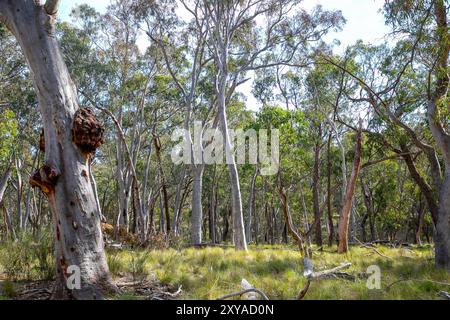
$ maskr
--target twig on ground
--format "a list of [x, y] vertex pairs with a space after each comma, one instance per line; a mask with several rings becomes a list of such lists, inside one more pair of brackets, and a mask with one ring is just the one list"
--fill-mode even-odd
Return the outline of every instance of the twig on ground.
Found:
[[371, 246], [367, 245], [366, 245], [359, 240], [355, 237], [354, 239], [363, 247], [374, 251], [374, 252], [383, 257], [389, 259], [393, 259], [390, 257], [385, 255], [380, 252], [375, 248]]
[[259, 294], [263, 299], [264, 300], [269, 300], [269, 298], [260, 290], [256, 288], [252, 288], [244, 290], [237, 292], [231, 293], [223, 296], [217, 299], [218, 300], [223, 300], [236, 296], [241, 296], [244, 294], [251, 292], [255, 292]]
[[182, 285], [180, 285], [177, 291], [173, 293], [167, 292], [162, 292], [162, 294], [172, 297], [176, 297], [181, 294], [182, 290]]
[[311, 281], [312, 280], [308, 279], [306, 284], [302, 290], [301, 290], [297, 296], [298, 301], [299, 300], [302, 300], [304, 298], [308, 291], [311, 283]]

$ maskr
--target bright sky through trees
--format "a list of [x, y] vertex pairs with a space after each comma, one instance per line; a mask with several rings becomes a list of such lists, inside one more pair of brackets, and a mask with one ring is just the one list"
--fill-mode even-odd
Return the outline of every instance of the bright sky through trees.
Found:
[[[384, 23], [384, 16], [378, 11], [383, 7], [384, 0], [304, 0], [302, 4], [306, 11], [311, 11], [316, 5], [322, 5], [325, 10], [341, 10], [344, 16], [347, 21], [343, 31], [336, 33], [331, 33], [324, 39], [331, 42], [334, 38], [340, 41], [340, 46], [336, 46], [336, 50], [339, 54], [347, 46], [353, 44], [358, 40], [378, 44], [384, 41], [384, 36], [388, 33], [388, 29]], [[60, 10], [60, 19], [64, 21], [70, 21], [70, 13], [73, 8], [80, 4], [87, 4], [94, 7], [98, 12], [104, 12], [111, 0], [97, 0], [93, 1], [79, 0], [73, 2], [63, 1]], [[252, 81], [248, 81], [240, 87], [238, 91], [244, 94], [247, 98], [247, 104], [250, 109], [255, 110], [259, 109], [258, 103], [251, 93], [252, 87]], [[148, 37], [143, 37], [138, 41], [138, 45], [141, 50], [145, 50], [148, 44]]]

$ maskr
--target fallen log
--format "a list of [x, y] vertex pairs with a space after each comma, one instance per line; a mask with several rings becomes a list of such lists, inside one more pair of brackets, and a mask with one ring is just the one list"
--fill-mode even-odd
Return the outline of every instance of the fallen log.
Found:
[[303, 299], [306, 295], [310, 287], [312, 281], [316, 280], [325, 279], [340, 278], [352, 281], [356, 280], [354, 276], [344, 272], [340, 272], [340, 270], [350, 267], [352, 264], [348, 262], [334, 268], [321, 271], [317, 272], [314, 272], [314, 268], [313, 263], [310, 259], [304, 257], [303, 263], [304, 261], [304, 270], [303, 274], [307, 281], [307, 282], [300, 292], [298, 293], [297, 298], [299, 300]]

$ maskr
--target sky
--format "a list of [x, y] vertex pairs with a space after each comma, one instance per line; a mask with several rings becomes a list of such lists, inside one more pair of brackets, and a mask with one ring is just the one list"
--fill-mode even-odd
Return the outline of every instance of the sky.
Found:
[[[384, 22], [384, 16], [379, 12], [386, 0], [305, 0], [300, 4], [305, 10], [310, 11], [317, 5], [322, 5], [323, 9], [328, 10], [341, 10], [344, 17], [347, 21], [346, 24], [341, 32], [333, 33], [329, 34], [325, 40], [330, 41], [336, 39], [340, 41], [340, 46], [334, 49], [339, 53], [343, 51], [346, 46], [354, 44], [358, 40], [362, 40], [367, 43], [380, 44], [385, 41], [384, 36], [388, 33], [388, 29]], [[77, 5], [86, 3], [93, 7], [100, 12], [104, 12], [111, 0], [94, 0], [90, 1], [80, 0], [71, 1], [63, 0], [60, 7], [59, 18], [64, 21], [70, 21], [69, 15], [73, 7]], [[252, 110], [258, 110], [258, 105], [256, 100], [251, 93], [252, 82], [248, 81], [237, 90], [247, 96], [247, 105]], [[137, 45], [144, 51], [148, 43], [144, 36]]]

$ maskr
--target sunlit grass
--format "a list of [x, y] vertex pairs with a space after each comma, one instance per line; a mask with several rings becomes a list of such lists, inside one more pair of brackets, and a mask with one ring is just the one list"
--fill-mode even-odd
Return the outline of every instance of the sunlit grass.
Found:
[[[155, 279], [164, 284], [176, 288], [182, 286], [183, 293], [180, 299], [215, 299], [227, 293], [239, 291], [242, 278], [247, 279], [250, 283], [264, 292], [272, 299], [294, 299], [307, 281], [303, 276], [303, 264], [301, 256], [295, 247], [265, 245], [256, 247], [251, 245], [248, 252], [236, 251], [232, 248], [213, 247], [200, 249], [191, 248], [178, 250], [173, 249], [159, 250], [107, 250], [108, 262], [114, 278], [118, 280], [123, 276], [131, 276], [134, 280]], [[346, 254], [338, 255], [335, 248], [325, 248], [322, 252], [314, 248], [313, 253], [314, 270], [318, 271], [335, 267], [345, 262], [351, 262], [352, 266], [344, 271], [356, 276], [356, 280], [330, 279], [313, 282], [305, 298], [306, 299], [439, 299], [437, 292], [442, 291], [450, 291], [450, 286], [442, 283], [450, 283], [450, 272], [434, 269], [433, 252], [432, 247], [391, 248], [377, 245], [376, 250], [355, 246]], [[366, 279], [362, 276], [372, 264], [381, 268], [381, 290], [369, 290], [366, 285]], [[0, 251], [4, 261], [8, 261], [9, 255], [15, 253], [3, 247]], [[137, 299], [138, 297], [128, 293], [113, 298], [115, 299]], [[6, 274], [5, 266], [0, 265], [0, 273]], [[3, 299], [9, 290], [7, 286], [3, 291]]]
[[[239, 291], [241, 279], [244, 278], [267, 294], [272, 299], [294, 299], [306, 282], [302, 275], [303, 265], [301, 255], [293, 248], [288, 248], [264, 246], [265, 247], [251, 247], [247, 253], [218, 247], [198, 249], [191, 248], [180, 250], [169, 249], [149, 251], [146, 256], [145, 267], [148, 273], [154, 275], [160, 282], [176, 287], [182, 285], [183, 291], [182, 299], [214, 299], [231, 292]], [[394, 249], [378, 245], [377, 249], [383, 256], [368, 248], [352, 247], [349, 253], [342, 255], [337, 254], [334, 248], [328, 248], [323, 251], [314, 250], [313, 259], [316, 270], [328, 269], [339, 265], [344, 262], [351, 262], [352, 266], [344, 271], [357, 276], [356, 282], [339, 279], [314, 281], [305, 299], [439, 299], [437, 293], [442, 290], [449, 291], [450, 287], [435, 282], [450, 282], [450, 273], [434, 269], [432, 248]], [[128, 250], [107, 254], [114, 257], [113, 273], [130, 272], [130, 262], [134, 254]], [[370, 265], [378, 265], [381, 270], [381, 290], [369, 290], [366, 285], [366, 279], [358, 276], [366, 271]], [[387, 290], [389, 285], [400, 280], [409, 280], [396, 283]]]

